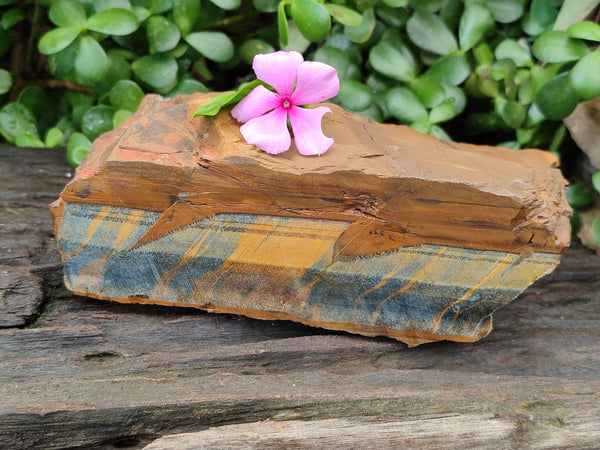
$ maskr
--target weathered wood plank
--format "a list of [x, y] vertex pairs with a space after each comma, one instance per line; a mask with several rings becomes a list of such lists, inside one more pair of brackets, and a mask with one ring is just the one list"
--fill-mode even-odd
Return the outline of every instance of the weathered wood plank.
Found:
[[[293, 448], [301, 449], [324, 448], [349, 449], [363, 448], [378, 449], [401, 448], [507, 448], [502, 443], [513, 441], [517, 447], [519, 442], [515, 437], [523, 434], [524, 422], [514, 421], [495, 415], [484, 416], [472, 415], [448, 415], [417, 417], [400, 421], [387, 421], [370, 418], [352, 418], [299, 421], [265, 421], [216, 427], [200, 432], [165, 436], [144, 447], [145, 450], [182, 450], [203, 448], [220, 449], [248, 449]], [[536, 437], [535, 448], [585, 448], [600, 440], [599, 420], [594, 418], [589, 422], [580, 423], [576, 430], [572, 428], [567, 436], [559, 429], [564, 425], [557, 421], [554, 429]]]
[[[34, 255], [22, 267], [43, 278], [47, 295], [41, 315], [25, 328], [0, 330], [0, 448], [139, 448], [162, 436], [187, 432], [196, 432], [219, 426], [264, 421], [318, 421], [331, 419], [399, 423], [429, 429], [428, 422], [451, 416], [476, 430], [487, 417], [515, 430], [496, 442], [505, 448], [596, 448], [600, 399], [600, 302], [600, 257], [577, 244], [565, 254], [557, 270], [529, 287], [518, 299], [496, 313], [494, 330], [486, 339], [474, 344], [442, 342], [411, 349], [390, 339], [374, 339], [332, 332], [283, 321], [261, 321], [230, 315], [209, 315], [193, 309], [115, 303], [70, 296], [59, 282], [59, 254], [50, 241], [52, 218], [44, 201], [29, 201], [21, 213], [13, 200], [2, 200], [12, 211], [0, 207], [0, 250], [11, 248], [13, 232], [19, 229], [19, 236], [42, 234], [45, 244], [26, 243], [23, 254]], [[15, 149], [0, 148], [0, 172], [22, 174], [21, 164], [59, 161], [60, 154], [21, 149], [22, 159], [14, 156]], [[37, 197], [36, 191], [58, 193], [62, 183], [43, 182], [44, 175], [28, 181], [17, 175], [4, 178], [26, 197]], [[56, 174], [69, 172], [66, 166], [57, 163]], [[366, 434], [362, 446], [372, 444], [372, 435]]]

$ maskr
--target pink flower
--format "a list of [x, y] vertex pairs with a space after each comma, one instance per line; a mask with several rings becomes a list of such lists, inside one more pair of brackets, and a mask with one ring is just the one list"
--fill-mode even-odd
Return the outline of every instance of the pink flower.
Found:
[[303, 155], [320, 155], [329, 149], [335, 139], [324, 136], [321, 127], [321, 120], [324, 114], [331, 112], [330, 108], [322, 106], [311, 109], [304, 108], [300, 106], [323, 101], [337, 95], [339, 88], [339, 80], [335, 69], [325, 63], [304, 61], [300, 53], [293, 51], [287, 52], [279, 51], [272, 53], [255, 55], [253, 62], [253, 68], [258, 79], [273, 87], [276, 92], [271, 91], [260, 85], [255, 88], [232, 109], [231, 113], [234, 118], [243, 123], [240, 130], [247, 143], [254, 145], [271, 154], [277, 154], [288, 150], [291, 144], [291, 139], [287, 124], [288, 118], [294, 135], [294, 142], [299, 153]]

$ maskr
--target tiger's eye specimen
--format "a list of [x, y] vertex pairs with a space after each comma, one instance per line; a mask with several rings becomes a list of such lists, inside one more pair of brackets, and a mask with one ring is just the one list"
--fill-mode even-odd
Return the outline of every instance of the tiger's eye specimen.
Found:
[[238, 124], [226, 110], [213, 117], [191, 117], [191, 113], [211, 97], [208, 93], [169, 99], [148, 95], [137, 113], [120, 127], [99, 137], [75, 176], [51, 207], [55, 220], [55, 234], [64, 260], [65, 286], [79, 295], [118, 301], [195, 307], [214, 312], [235, 313], [266, 320], [287, 319], [315, 326], [371, 336], [388, 336], [413, 346], [438, 340], [475, 341], [490, 333], [493, 312], [510, 301], [535, 280], [553, 270], [569, 244], [571, 211], [564, 197], [564, 182], [553, 155], [537, 150], [515, 150], [442, 141], [399, 125], [376, 123], [331, 104], [332, 113], [323, 118], [323, 133], [336, 139], [332, 147], [322, 156], [305, 157], [294, 151], [272, 156], [243, 141]]

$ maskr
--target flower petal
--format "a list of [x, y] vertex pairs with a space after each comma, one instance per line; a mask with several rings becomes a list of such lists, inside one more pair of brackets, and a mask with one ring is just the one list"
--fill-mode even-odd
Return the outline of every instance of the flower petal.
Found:
[[287, 111], [283, 108], [277, 108], [272, 111], [262, 116], [254, 118], [250, 120], [239, 128], [247, 143], [258, 147], [268, 153], [273, 154], [277, 154], [288, 150], [291, 144], [291, 139], [289, 131], [287, 127]]
[[320, 62], [306, 61], [299, 66], [297, 72], [297, 81], [296, 88], [291, 98], [293, 105], [302, 105], [320, 102], [333, 97], [339, 92], [339, 80], [336, 69], [331, 66]]
[[279, 51], [266, 54], [259, 54], [254, 57], [253, 64], [253, 68], [258, 78], [271, 86], [282, 96], [291, 96], [296, 82], [296, 74], [298, 67], [303, 63], [303, 57], [299, 52], [293, 51], [287, 52]]
[[294, 135], [294, 142], [299, 153], [303, 155], [320, 155], [326, 152], [333, 143], [335, 139], [326, 137], [323, 133], [321, 127], [321, 120], [323, 115], [331, 112], [330, 108], [323, 106], [312, 109], [307, 109], [294, 106], [287, 110]]
[[281, 99], [279, 95], [270, 91], [263, 86], [260, 85], [256, 87], [234, 107], [231, 111], [232, 116], [237, 120], [244, 123], [253, 118], [261, 116], [267, 112], [281, 105]]

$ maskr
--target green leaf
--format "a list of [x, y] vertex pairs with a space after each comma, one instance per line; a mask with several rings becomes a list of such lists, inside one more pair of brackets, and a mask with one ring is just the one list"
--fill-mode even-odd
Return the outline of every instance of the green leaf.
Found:
[[563, 121], [556, 129], [553, 134], [551, 142], [548, 146], [547, 151], [548, 151], [556, 156], [560, 159], [560, 155], [559, 150], [567, 134], [568, 134], [566, 126]]
[[234, 55], [234, 45], [230, 38], [224, 33], [217, 31], [202, 31], [189, 34], [185, 39], [194, 49], [207, 58], [213, 61], [222, 63], [231, 60]]
[[600, 42], [600, 25], [594, 22], [588, 21], [577, 23], [570, 26], [566, 31], [567, 35], [573, 38], [575, 38], [593, 41]]
[[178, 67], [175, 59], [169, 56], [160, 54], [155, 54], [142, 57], [132, 63], [132, 69], [137, 78], [150, 87], [160, 93], [165, 93], [171, 90], [177, 84], [177, 77]]
[[12, 9], [7, 11], [2, 14], [1, 25], [4, 30], [8, 30], [21, 20], [25, 19], [25, 15], [21, 10], [17, 9]]
[[114, 112], [113, 108], [103, 105], [99, 105], [91, 108], [83, 115], [82, 119], [81, 128], [86, 137], [92, 141], [105, 132], [111, 130], [113, 124], [112, 120]]
[[200, 82], [194, 79], [188, 78], [190, 79], [184, 79], [179, 82], [175, 88], [166, 95], [168, 97], [174, 97], [178, 95], [192, 94], [198, 92], [208, 92], [210, 91], [207, 86]]
[[277, 11], [278, 6], [280, 2], [279, 0], [252, 0], [252, 3], [256, 10], [263, 13], [271, 13]]
[[88, 153], [89, 153], [90, 149], [83, 147], [72, 147], [67, 149], [66, 155], [68, 163], [73, 167], [78, 167], [84, 160]]
[[592, 224], [592, 234], [593, 234], [596, 245], [600, 247], [600, 216], [596, 217]]
[[241, 3], [241, 0], [209, 0], [223, 10], [234, 10], [240, 7]]
[[[98, 13], [108, 9], [115, 8], [119, 8], [128, 10], [132, 10], [132, 3], [128, 0], [79, 0], [86, 4], [91, 3], [93, 13]], [[133, 1], [137, 3], [137, 1], [133, 0]]]
[[504, 39], [496, 48], [495, 52], [496, 59], [500, 60], [503, 59], [511, 59], [517, 67], [526, 67], [531, 66], [532, 62], [531, 55], [528, 49], [524, 48], [520, 43], [512, 39]]
[[133, 12], [119, 8], [111, 8], [95, 14], [88, 18], [85, 25], [87, 29], [110, 35], [124, 36], [129, 34], [138, 29], [139, 25], [138, 19]]
[[67, 149], [77, 147], [83, 147], [89, 150], [92, 146], [92, 142], [83, 134], [79, 132], [73, 132], [69, 138], [67, 142]]
[[485, 3], [491, 11], [496, 21], [502, 23], [510, 23], [516, 21], [523, 15], [524, 9], [524, 2], [520, 0], [485, 0]]
[[383, 0], [383, 3], [388, 6], [394, 8], [398, 8], [407, 6], [409, 4], [409, 0]]
[[370, 50], [369, 55], [369, 61], [375, 71], [392, 79], [405, 82], [415, 77], [414, 68], [398, 48], [388, 41], [382, 41]]
[[251, 64], [253, 60], [255, 55], [274, 52], [275, 48], [265, 41], [258, 39], [250, 39], [242, 44], [240, 48], [240, 55], [246, 63]]
[[383, 2], [376, 5], [376, 16], [380, 19], [389, 27], [397, 30], [404, 29], [408, 20], [410, 16], [409, 11], [405, 8], [395, 8], [388, 6]]
[[365, 9], [362, 13], [362, 21], [360, 25], [354, 26], [344, 26], [344, 32], [345, 36], [352, 42], [359, 44], [367, 42], [371, 36], [375, 28], [376, 22], [375, 18], [375, 14], [373, 8], [368, 8], [370, 9]]
[[445, 122], [451, 119], [457, 115], [456, 111], [453, 104], [449, 101], [445, 101], [432, 109], [429, 114], [429, 121], [433, 124]]
[[143, 23], [146, 19], [152, 15], [150, 11], [148, 9], [138, 6], [133, 6], [132, 11], [135, 15], [139, 23]]
[[494, 24], [494, 18], [489, 8], [485, 5], [476, 1], [466, 2], [465, 9], [460, 20], [458, 33], [461, 50], [466, 51], [475, 46], [484, 35]]
[[538, 36], [547, 31], [549, 31], [550, 27], [541, 25], [533, 20], [530, 12], [526, 12], [523, 16], [521, 20], [521, 26], [524, 32], [530, 36]]
[[340, 79], [344, 79], [350, 65], [350, 58], [346, 52], [338, 48], [325, 46], [317, 49], [312, 58], [313, 60], [325, 63], [334, 67], [336, 70]]
[[15, 140], [15, 145], [19, 147], [38, 148], [44, 148], [45, 144], [37, 137], [27, 134], [22, 134], [17, 136]]
[[133, 112], [129, 110], [118, 110], [114, 113], [112, 123], [112, 128], [116, 128], [122, 124], [124, 122], [130, 117], [133, 115]]
[[310, 41], [315, 42], [325, 39], [329, 34], [331, 27], [331, 22], [329, 14], [327, 10], [322, 4], [312, 0], [294, 0], [290, 10], [291, 16], [303, 36]]
[[424, 74], [422, 77], [440, 83], [445, 83], [457, 86], [464, 82], [470, 74], [470, 66], [463, 55], [448, 55], [438, 59]]
[[578, 208], [576, 209], [584, 208], [590, 205], [593, 201], [593, 194], [591, 190], [585, 185], [578, 183], [567, 186], [565, 192], [567, 201], [572, 208]]
[[542, 86], [539, 90], [536, 96], [536, 104], [545, 117], [551, 120], [561, 120], [568, 116], [573, 111], [577, 105], [579, 100], [569, 81], [569, 71], [556, 76]]
[[47, 130], [44, 140], [45, 147], [52, 148], [57, 147], [61, 142], [63, 138], [64, 134], [60, 128], [56, 127], [52, 127]]
[[425, 134], [429, 134], [432, 128], [432, 123], [426, 118], [409, 124], [410, 128], [421, 133]]
[[191, 32], [201, 13], [201, 2], [197, 0], [176, 0], [173, 7], [173, 19], [183, 36], [187, 36]]
[[95, 99], [93, 96], [79, 92], [71, 91], [65, 93], [65, 97], [67, 98], [69, 105], [73, 108], [80, 106], [90, 106], [95, 103]]
[[564, 0], [561, 8], [553, 27], [556, 30], [566, 30], [571, 25], [585, 20], [596, 7], [600, 4], [600, 0], [588, 0], [584, 1], [580, 0]]
[[381, 109], [377, 102], [373, 102], [370, 107], [364, 110], [358, 111], [356, 112], [359, 114], [372, 120], [376, 122], [382, 122], [384, 119]]
[[53, 29], [42, 36], [38, 44], [38, 49], [40, 53], [47, 55], [55, 54], [69, 46], [79, 35], [82, 29], [80, 26], [66, 26]]
[[570, 220], [571, 228], [571, 233], [574, 237], [575, 236], [580, 232], [582, 223], [581, 222], [581, 218], [577, 211], [573, 211], [573, 214]]
[[52, 106], [49, 101], [47, 95], [41, 87], [36, 85], [31, 85], [24, 88], [20, 93], [18, 97], [17, 102], [27, 107], [27, 108], [34, 116], [38, 120], [42, 119], [45, 116], [49, 116], [52, 110]]
[[67, 149], [66, 153], [67, 159], [69, 163], [72, 167], [76, 167], [81, 164], [85, 157], [89, 152], [92, 146], [91, 141], [81, 133], [77, 132], [73, 132], [67, 141]]
[[551, 2], [547, 0], [532, 0], [530, 6], [531, 19], [538, 24], [544, 27], [548, 27], [552, 25], [556, 18], [558, 13], [557, 9], [553, 6]]
[[361, 14], [347, 7], [340, 5], [332, 3], [328, 3], [324, 5], [326, 9], [333, 19], [340, 23], [344, 25], [351, 26], [359, 26], [363, 22], [363, 18]]
[[127, 79], [131, 79], [132, 75], [132, 71], [130, 65], [123, 55], [123, 52], [112, 50], [107, 53], [108, 61], [108, 70], [106, 76], [99, 83], [94, 86], [95, 91], [99, 95], [107, 94], [114, 85], [116, 83], [120, 80]]
[[288, 41], [287, 45], [283, 45], [280, 41], [280, 50], [285, 51], [296, 51], [300, 53], [305, 53], [312, 43], [304, 37], [293, 20], [288, 20]]
[[138, 84], [131, 80], [119, 80], [112, 88], [109, 94], [109, 101], [116, 109], [127, 110], [132, 112], [136, 111], [140, 103], [144, 96], [144, 93]]
[[148, 19], [146, 27], [146, 33], [150, 48], [151, 53], [162, 52], [166, 52], [172, 50], [178, 45], [181, 35], [179, 29], [173, 22], [162, 16], [153, 16]]
[[533, 87], [534, 92], [538, 92], [542, 85], [543, 85], [551, 79], [558, 74], [558, 71], [562, 65], [558, 64], [549, 64], [544, 67], [537, 65], [533, 65], [530, 70]]
[[59, 27], [80, 26], [80, 27], [84, 25], [87, 17], [84, 7], [81, 2], [74, 0], [62, 0], [53, 2], [48, 12], [49, 20]]
[[506, 124], [510, 127], [514, 129], [519, 128], [524, 122], [526, 118], [527, 114], [524, 106], [517, 102], [508, 100], [503, 106], [501, 110], [501, 116]]
[[254, 88], [259, 85], [265, 85], [259, 80], [255, 80], [241, 86], [235, 91], [230, 91], [224, 92], [214, 97], [200, 107], [193, 113], [193, 118], [201, 115], [214, 116], [224, 107], [237, 103], [249, 93]]
[[75, 40], [63, 50], [48, 56], [48, 61], [47, 65], [50, 72], [55, 78], [63, 78], [69, 74], [73, 70], [75, 57], [79, 48], [79, 41]]
[[414, 93], [410, 89], [403, 87], [396, 87], [389, 90], [385, 98], [386, 107], [390, 114], [401, 122], [408, 123], [416, 122], [427, 119], [428, 115], [425, 108]]
[[150, 10], [152, 14], [161, 14], [171, 10], [173, 8], [174, 0], [150, 0], [149, 10]]
[[0, 132], [8, 142], [13, 143], [18, 135], [28, 134], [39, 138], [35, 117], [33, 115], [25, 106], [18, 103], [11, 102], [4, 105], [0, 111]]
[[[132, 6], [129, 0], [92, 0], [92, 10], [95, 14], [112, 8], [119, 8], [129, 10], [131, 10]], [[83, 3], [90, 3], [90, 0], [83, 0]]]
[[11, 89], [12, 85], [12, 77], [11, 73], [4, 69], [0, 69], [0, 95], [5, 93], [7, 92]]
[[106, 74], [108, 70], [108, 59], [101, 45], [96, 40], [89, 36], [82, 36], [79, 43], [79, 49], [74, 62], [75, 69], [82, 78], [92, 84], [99, 82]]
[[432, 80], [424, 78], [419, 78], [410, 82], [410, 88], [417, 96], [423, 105], [427, 108], [432, 108], [442, 103], [445, 99], [445, 91], [442, 85]]
[[504, 59], [495, 61], [489, 69], [488, 74], [490, 78], [494, 80], [499, 81], [505, 80], [507, 86], [514, 82], [514, 75], [516, 71], [516, 66], [514, 62], [510, 59]]
[[597, 50], [587, 55], [577, 62], [570, 72], [570, 84], [575, 92], [581, 100], [590, 100], [600, 96], [600, 51]]
[[492, 64], [494, 60], [494, 55], [490, 47], [486, 42], [482, 42], [473, 49], [473, 54], [475, 61], [478, 66], [488, 66]]
[[438, 139], [450, 141], [452, 140], [450, 136], [448, 135], [444, 129], [438, 126], [435, 125], [434, 124], [429, 132], [432, 136], [439, 138]]
[[344, 107], [352, 111], [360, 111], [369, 108], [373, 102], [372, 90], [358, 81], [350, 80], [342, 80], [340, 83], [340, 88], [336, 98], [339, 100]]
[[288, 30], [288, 24], [287, 17], [285, 11], [286, 2], [280, 1], [277, 11], [277, 25], [279, 37], [279, 40], [283, 46], [287, 46], [289, 37]]
[[421, 48], [437, 55], [444, 55], [458, 50], [458, 45], [453, 33], [448, 28], [444, 22], [436, 15], [423, 8], [419, 8], [408, 21], [406, 30], [412, 42]]
[[600, 171], [597, 171], [592, 175], [591, 180], [593, 185], [596, 190], [596, 191], [600, 193]]
[[589, 53], [589, 49], [582, 41], [569, 37], [565, 31], [550, 31], [541, 35], [535, 42], [532, 47], [533, 54], [539, 59], [546, 62], [565, 62], [578, 60]]
[[526, 78], [520, 78], [520, 76], [516, 75], [514, 80], [519, 80], [518, 82], [516, 81], [518, 88], [517, 94], [517, 98], [521, 104], [527, 105], [533, 103], [535, 99], [535, 93], [533, 89], [533, 84], [530, 76]]
[[466, 106], [467, 100], [464, 90], [453, 85], [447, 84], [441, 84], [444, 89], [445, 96], [445, 100], [451, 102], [454, 107], [456, 114], [457, 115], [461, 114], [464, 110]]

